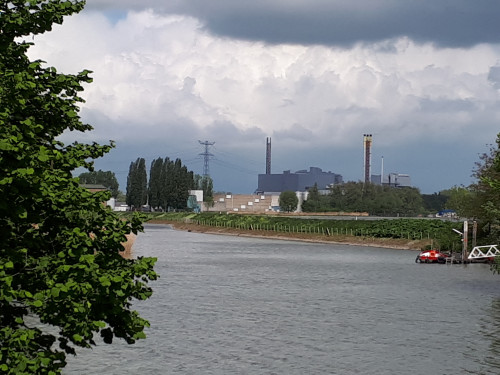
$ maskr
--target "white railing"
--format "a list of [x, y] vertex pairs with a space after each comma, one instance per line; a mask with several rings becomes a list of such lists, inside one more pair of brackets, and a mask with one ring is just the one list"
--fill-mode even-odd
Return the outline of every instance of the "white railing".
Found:
[[497, 245], [486, 245], [484, 246], [477, 246], [473, 248], [468, 257], [468, 259], [477, 259], [493, 257], [500, 256], [500, 251], [497, 247]]

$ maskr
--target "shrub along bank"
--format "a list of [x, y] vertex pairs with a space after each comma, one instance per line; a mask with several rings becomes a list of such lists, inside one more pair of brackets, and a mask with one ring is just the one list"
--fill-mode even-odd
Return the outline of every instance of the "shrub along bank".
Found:
[[332, 237], [358, 237], [380, 239], [389, 239], [415, 241], [426, 240], [435, 247], [445, 250], [461, 250], [461, 238], [452, 229], [461, 230], [462, 223], [431, 219], [378, 219], [374, 220], [366, 219], [361, 220], [349, 219], [306, 218], [298, 216], [274, 215], [254, 215], [215, 213], [180, 213], [146, 213], [147, 219], [152, 222], [186, 223], [217, 228], [230, 228], [243, 231], [261, 231], [274, 232], [278, 234], [294, 233], [313, 234]]

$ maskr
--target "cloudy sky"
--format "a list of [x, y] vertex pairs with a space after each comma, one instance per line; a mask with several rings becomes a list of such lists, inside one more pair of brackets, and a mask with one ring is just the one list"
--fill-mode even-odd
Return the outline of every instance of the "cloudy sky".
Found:
[[[80, 141], [116, 141], [117, 148], [96, 163], [97, 168], [114, 171], [124, 192], [130, 162], [143, 156], [149, 165], [155, 157], [180, 158], [194, 173], [203, 174], [205, 148], [199, 141], [216, 142], [210, 149], [210, 171], [216, 190], [251, 194], [257, 187], [257, 175], [265, 172], [266, 137], [272, 137], [272, 172], [294, 171], [314, 166], [343, 175], [345, 181], [363, 180], [363, 133], [373, 134], [372, 174], [380, 174], [382, 157], [384, 161], [384, 173], [409, 173], [413, 184], [424, 193], [432, 193], [458, 185], [470, 185], [474, 165], [500, 132], [500, 7], [499, 0], [427, 0], [411, 1], [389, 0], [258, 0], [250, 1], [216, 0], [88, 0], [84, 11], [67, 19], [50, 33], [35, 37], [30, 54], [68, 74], [88, 69], [93, 71], [94, 83], [86, 87], [82, 118], [95, 127], [94, 131], [78, 137]], [[75, 135], [67, 135], [65, 141], [72, 141]]]

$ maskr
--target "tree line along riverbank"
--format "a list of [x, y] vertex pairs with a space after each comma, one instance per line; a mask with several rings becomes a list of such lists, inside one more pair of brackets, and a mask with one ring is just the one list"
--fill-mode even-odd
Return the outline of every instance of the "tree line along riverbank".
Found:
[[168, 223], [177, 229], [208, 233], [275, 238], [319, 242], [352, 244], [393, 248], [421, 250], [427, 248], [434, 248], [449, 251], [461, 251], [462, 246], [460, 237], [456, 235], [453, 229], [461, 230], [461, 223], [432, 219], [401, 218], [395, 219], [368, 219], [358, 220], [350, 218], [332, 220], [326, 217], [308, 217], [293, 215], [251, 215], [227, 213], [149, 213], [143, 214], [144, 220], [150, 223]]

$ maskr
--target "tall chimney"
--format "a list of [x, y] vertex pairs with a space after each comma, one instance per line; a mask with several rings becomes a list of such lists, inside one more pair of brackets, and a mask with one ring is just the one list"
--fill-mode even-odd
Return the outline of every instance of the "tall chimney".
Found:
[[370, 182], [371, 174], [371, 155], [372, 135], [370, 134], [364, 134], [363, 138], [364, 148], [364, 180], [365, 184]]
[[267, 175], [271, 174], [271, 138], [269, 137], [267, 138], [266, 139], [266, 173]]
[[381, 160], [381, 185], [383, 185], [384, 171], [384, 159], [382, 155]]

